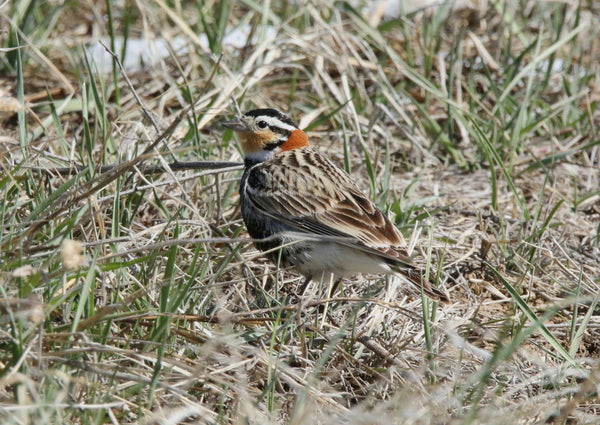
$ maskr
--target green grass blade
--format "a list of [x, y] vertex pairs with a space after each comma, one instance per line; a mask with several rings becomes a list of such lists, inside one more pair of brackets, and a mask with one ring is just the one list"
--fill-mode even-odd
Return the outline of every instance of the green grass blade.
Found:
[[[548, 329], [544, 324], [542, 319], [539, 318], [515, 289], [491, 264], [485, 262], [486, 266], [504, 286], [516, 303], [519, 308], [525, 315], [532, 324], [532, 329], [537, 330], [543, 335], [546, 340], [562, 358], [576, 368], [580, 367], [571, 355]], [[552, 312], [545, 314], [549, 318]]]

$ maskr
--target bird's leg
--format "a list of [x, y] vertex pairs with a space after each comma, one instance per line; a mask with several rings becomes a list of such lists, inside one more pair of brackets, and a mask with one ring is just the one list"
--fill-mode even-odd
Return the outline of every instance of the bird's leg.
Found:
[[[341, 280], [341, 278], [334, 281], [335, 274], [329, 274], [329, 281], [327, 287], [327, 291], [325, 294], [326, 299], [330, 299], [332, 295], [337, 289]], [[325, 323], [327, 317], [327, 313], [329, 306], [329, 300], [323, 305], [319, 306], [319, 310], [322, 311], [323, 316], [321, 324], [321, 327], [323, 327]]]
[[296, 312], [296, 323], [300, 330], [300, 344], [302, 352], [302, 359], [307, 359], [307, 351], [306, 332], [306, 328], [302, 321], [302, 317], [301, 315], [304, 305], [303, 306], [304, 295], [307, 288], [312, 279], [312, 275], [308, 275], [303, 282], [298, 295], [298, 299], [299, 299]]
[[337, 291], [341, 282], [342, 278], [338, 278], [330, 287], [330, 289], [327, 295], [328, 298], [332, 297]]
[[302, 297], [304, 295], [308, 285], [311, 281], [313, 276], [309, 275], [307, 277], [306, 275], [304, 282], [303, 282], [299, 292], [300, 297]]

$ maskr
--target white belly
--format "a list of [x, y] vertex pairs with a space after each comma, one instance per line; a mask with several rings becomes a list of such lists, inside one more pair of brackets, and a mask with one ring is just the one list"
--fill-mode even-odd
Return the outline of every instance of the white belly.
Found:
[[333, 242], [319, 242], [313, 244], [310, 249], [303, 252], [301, 261], [297, 261], [295, 265], [296, 269], [302, 274], [306, 276], [310, 275], [317, 279], [321, 274], [334, 275], [334, 279], [359, 273], [393, 273], [391, 269], [387, 263], [379, 257], [345, 245]]

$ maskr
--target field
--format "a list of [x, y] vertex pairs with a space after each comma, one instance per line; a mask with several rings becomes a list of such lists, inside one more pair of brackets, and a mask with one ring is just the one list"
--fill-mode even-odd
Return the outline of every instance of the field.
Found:
[[[160, 1], [7, 1], [0, 2], [0, 421], [4, 424], [438, 424], [600, 424], [600, 25], [600, 3], [591, 1], [459, 1], [415, 7], [408, 0], [402, 13], [387, 15], [379, 2]], [[241, 219], [237, 194], [243, 159], [237, 140], [221, 123], [255, 107], [273, 107], [289, 113], [309, 135], [312, 145], [347, 171], [407, 237], [410, 254], [452, 298], [448, 306], [430, 302], [397, 277], [357, 276], [343, 281], [339, 291], [327, 296], [326, 283], [314, 282], [303, 297], [297, 296], [303, 277], [267, 262], [253, 247]]]

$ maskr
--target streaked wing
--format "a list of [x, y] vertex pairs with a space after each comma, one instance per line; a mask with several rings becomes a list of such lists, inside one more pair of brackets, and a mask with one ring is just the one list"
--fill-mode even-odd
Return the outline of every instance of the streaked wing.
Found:
[[[403, 248], [405, 244], [402, 236], [393, 224], [369, 199], [365, 197], [349, 176], [324, 157], [311, 148], [303, 148], [280, 153], [271, 160], [253, 168], [247, 182], [248, 197], [257, 209], [263, 213], [283, 222], [295, 229], [317, 235], [352, 238], [369, 247], [374, 248], [379, 252], [406, 263], [411, 263]], [[285, 171], [294, 169], [293, 173]]]

